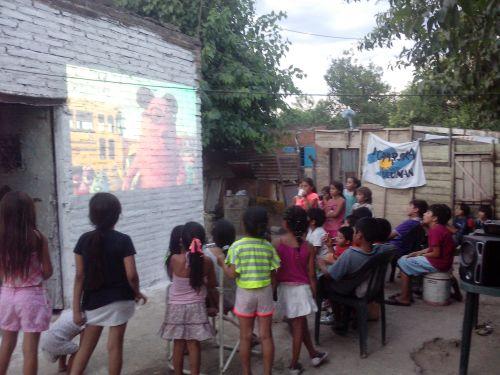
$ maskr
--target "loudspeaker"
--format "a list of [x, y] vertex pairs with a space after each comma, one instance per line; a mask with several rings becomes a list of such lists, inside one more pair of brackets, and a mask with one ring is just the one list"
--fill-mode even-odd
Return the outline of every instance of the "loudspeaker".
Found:
[[470, 235], [463, 236], [463, 241], [461, 247], [461, 262], [459, 271], [461, 279], [465, 282], [480, 286], [495, 287], [500, 287], [500, 236], [494, 236], [485, 234], [478, 231]]

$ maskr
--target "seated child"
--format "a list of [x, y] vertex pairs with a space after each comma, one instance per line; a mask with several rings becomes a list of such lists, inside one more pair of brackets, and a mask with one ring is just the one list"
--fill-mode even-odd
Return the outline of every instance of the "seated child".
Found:
[[327, 242], [328, 250], [328, 254], [324, 258], [325, 262], [330, 265], [334, 263], [351, 245], [353, 239], [353, 235], [354, 231], [350, 226], [345, 226], [338, 229], [337, 235], [334, 242], [330, 237]]
[[[59, 317], [51, 326], [48, 331], [43, 332], [41, 336], [40, 346], [43, 355], [51, 362], [59, 361], [59, 372], [70, 371], [74, 356], [80, 347], [75, 343], [72, 340], [83, 331], [84, 327], [76, 325], [73, 321], [73, 314], [72, 310], [68, 309], [62, 312]], [[68, 363], [66, 363], [66, 356], [70, 356]]]
[[428, 203], [424, 200], [411, 200], [407, 207], [407, 219], [398, 225], [392, 232], [390, 236], [391, 240], [390, 242], [395, 246], [397, 251], [396, 256], [398, 258], [411, 252], [422, 244], [425, 233], [422, 227], [422, 219], [424, 214], [428, 209]]
[[455, 216], [453, 219], [452, 227], [448, 229], [450, 229], [453, 234], [453, 236], [456, 245], [461, 245], [463, 236], [468, 234], [474, 230], [475, 225], [474, 221], [470, 216], [470, 206], [464, 203], [461, 203], [456, 207], [455, 212]]
[[488, 220], [492, 220], [493, 218], [493, 211], [491, 206], [487, 205], [481, 205], [478, 210], [477, 218], [475, 222], [475, 229], [484, 229], [484, 223]]
[[455, 246], [451, 233], [446, 226], [451, 217], [451, 211], [449, 207], [444, 204], [435, 204], [430, 206], [428, 211], [423, 215], [423, 224], [429, 227], [428, 234], [428, 248], [423, 250], [414, 252], [402, 257], [398, 261], [398, 266], [401, 271], [401, 293], [390, 297], [386, 302], [388, 304], [402, 306], [409, 306], [411, 302], [410, 277], [435, 272], [446, 272], [450, 270], [452, 266]]
[[387, 219], [383, 218], [376, 218], [376, 219], [378, 230], [375, 242], [374, 240], [374, 245], [380, 245], [384, 244], [388, 241], [392, 231], [392, 227], [390, 223]]

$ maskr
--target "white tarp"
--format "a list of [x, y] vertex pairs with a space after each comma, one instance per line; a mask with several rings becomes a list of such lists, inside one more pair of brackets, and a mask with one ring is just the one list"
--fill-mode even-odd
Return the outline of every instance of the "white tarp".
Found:
[[421, 186], [426, 184], [420, 149], [419, 141], [410, 142], [398, 144], [386, 141], [370, 133], [364, 164], [363, 173], [363, 180], [384, 187], [389, 188], [402, 189]]

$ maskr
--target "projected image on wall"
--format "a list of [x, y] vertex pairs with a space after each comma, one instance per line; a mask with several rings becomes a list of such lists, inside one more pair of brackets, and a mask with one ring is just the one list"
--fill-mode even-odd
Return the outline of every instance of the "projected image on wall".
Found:
[[71, 117], [70, 124], [73, 192], [78, 195], [107, 191], [130, 190], [160, 188], [197, 183], [193, 165], [199, 153], [196, 119], [196, 95], [193, 87], [129, 76], [76, 66], [67, 66], [68, 86], [68, 105]]

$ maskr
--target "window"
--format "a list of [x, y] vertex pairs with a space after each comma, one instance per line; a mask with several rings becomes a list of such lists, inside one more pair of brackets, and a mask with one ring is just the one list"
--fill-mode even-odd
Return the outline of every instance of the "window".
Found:
[[104, 131], [105, 129], [105, 116], [103, 114], [99, 114], [98, 117], [98, 130], [100, 131]]
[[115, 131], [114, 119], [113, 116], [109, 115], [108, 115], [107, 119], [109, 132], [110, 131], [114, 133]]
[[99, 141], [99, 156], [101, 160], [107, 159], [106, 158], [106, 140], [102, 138], [100, 138]]
[[79, 130], [88, 131], [92, 131], [93, 129], [93, 123], [92, 118], [93, 116], [91, 112], [76, 111], [76, 124], [75, 128]]
[[115, 141], [111, 139], [108, 142], [108, 155], [109, 159], [115, 160]]

